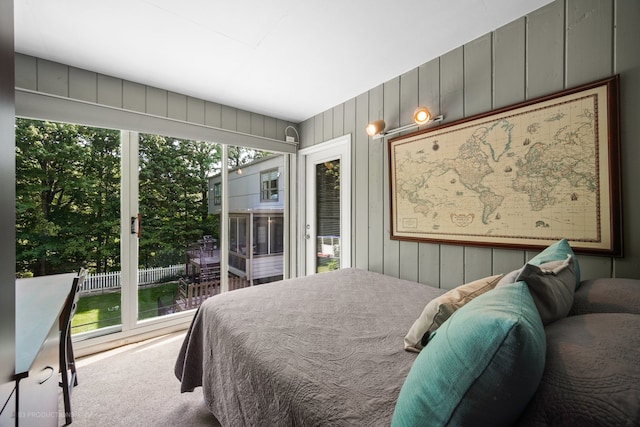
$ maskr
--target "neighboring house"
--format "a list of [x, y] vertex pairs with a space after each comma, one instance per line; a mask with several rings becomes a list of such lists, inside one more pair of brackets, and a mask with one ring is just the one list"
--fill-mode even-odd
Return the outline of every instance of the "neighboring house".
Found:
[[[254, 161], [228, 171], [229, 181], [229, 273], [247, 279], [252, 285], [283, 279], [284, 244], [284, 156], [274, 155]], [[220, 174], [209, 178], [209, 214], [220, 214], [221, 210], [222, 180]]]

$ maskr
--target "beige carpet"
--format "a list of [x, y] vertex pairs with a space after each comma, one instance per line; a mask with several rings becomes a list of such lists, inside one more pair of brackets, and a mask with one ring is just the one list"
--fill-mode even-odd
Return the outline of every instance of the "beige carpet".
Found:
[[[74, 388], [72, 395], [72, 427], [121, 426], [219, 426], [218, 422], [207, 409], [203, 400], [201, 388], [196, 389], [193, 393], [180, 394], [180, 385], [174, 374], [174, 364], [185, 333], [181, 332], [112, 350], [107, 352], [77, 360], [78, 386]], [[64, 425], [64, 410], [61, 405], [61, 414], [60, 425]], [[62, 406], [62, 394], [59, 400]]]

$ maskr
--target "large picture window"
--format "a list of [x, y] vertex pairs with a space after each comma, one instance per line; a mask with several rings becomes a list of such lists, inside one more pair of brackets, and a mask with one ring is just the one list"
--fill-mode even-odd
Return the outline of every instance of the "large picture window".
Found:
[[[254, 253], [252, 220], [237, 218], [229, 230], [228, 212], [242, 210], [248, 202], [253, 209], [259, 209], [261, 188], [258, 184], [261, 169], [272, 172], [274, 160], [286, 157], [257, 149], [264, 144], [264, 138], [211, 128], [204, 136], [201, 126], [108, 108], [83, 104], [75, 110], [76, 101], [23, 92], [16, 109], [16, 277], [23, 278], [73, 272], [84, 266], [88, 272], [72, 325], [72, 331], [81, 353], [141, 334], [155, 334], [186, 323], [196, 305], [180, 302], [193, 286], [195, 295], [211, 277], [219, 282], [206, 288], [210, 295], [282, 278], [283, 252], [248, 269], [246, 264]], [[30, 108], [51, 101], [56, 104], [72, 124], [18, 118], [43, 116], [43, 110]], [[265, 185], [265, 195], [271, 200], [283, 199], [277, 192], [279, 178], [284, 172], [279, 168]], [[248, 146], [231, 146], [212, 141], [225, 140], [246, 141]], [[136, 132], [137, 125], [147, 130], [162, 129], [165, 135]], [[293, 153], [289, 146], [271, 141], [272, 145]], [[281, 205], [270, 203], [269, 211], [283, 210]], [[261, 165], [244, 171], [244, 166], [253, 162]], [[91, 338], [106, 334], [110, 337], [95, 341]], [[278, 244], [268, 237], [268, 249]], [[226, 166], [235, 173], [222, 173]]]

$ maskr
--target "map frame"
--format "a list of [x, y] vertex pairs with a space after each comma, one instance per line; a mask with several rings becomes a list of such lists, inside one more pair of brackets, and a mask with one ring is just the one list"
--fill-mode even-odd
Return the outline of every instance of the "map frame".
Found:
[[[623, 255], [622, 232], [619, 109], [619, 74], [603, 79], [540, 97], [390, 139], [388, 145], [390, 216], [390, 239], [395, 240], [500, 248], [540, 250], [563, 238], [567, 239], [576, 253], [619, 257]], [[505, 123], [512, 119], [524, 122], [528, 118], [535, 119], [547, 112], [569, 113], [570, 126], [584, 126], [575, 113], [585, 101], [594, 108], [583, 110], [593, 125], [592, 141], [576, 138], [577, 143], [594, 153], [592, 165], [587, 162], [580, 163], [581, 171], [593, 178], [588, 195], [592, 205], [583, 202], [575, 211], [564, 209], [560, 212], [557, 223], [566, 225], [553, 227], [555, 223], [526, 218], [522, 220], [524, 225], [516, 232], [507, 229], [490, 229], [486, 210], [499, 219], [501, 214], [486, 207], [475, 211], [469, 208], [473, 203], [459, 204], [451, 194], [464, 194], [464, 200], [470, 200], [469, 193], [476, 191], [455, 166], [449, 167], [457, 161], [451, 158], [436, 160], [448, 147], [438, 152], [438, 148], [447, 143], [462, 147], [476, 131], [485, 130], [498, 122]], [[448, 165], [440, 169], [452, 170], [459, 175], [451, 174], [451, 183], [459, 188], [455, 192], [440, 183], [433, 186], [434, 168], [439, 164]], [[572, 232], [567, 225], [576, 221], [585, 221], [583, 217], [588, 217], [588, 231]], [[520, 167], [531, 157], [513, 150], [509, 154]], [[474, 184], [486, 190], [487, 186], [478, 184], [493, 171], [488, 165], [484, 174], [475, 177]], [[531, 182], [522, 184], [534, 187], [537, 183], [532, 177]], [[518, 174], [518, 182], [529, 179]], [[437, 209], [431, 200], [441, 201]], [[524, 214], [533, 216], [535, 208]], [[545, 146], [544, 141], [540, 141], [540, 148]]]

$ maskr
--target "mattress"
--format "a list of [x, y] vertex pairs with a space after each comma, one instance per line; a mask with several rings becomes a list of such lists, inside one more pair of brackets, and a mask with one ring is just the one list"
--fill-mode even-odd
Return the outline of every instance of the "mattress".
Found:
[[206, 404], [223, 426], [389, 426], [397, 397], [416, 355], [404, 350], [403, 338], [428, 301], [446, 292], [430, 286], [357, 269], [343, 269], [337, 271], [271, 283], [220, 294], [208, 299], [197, 311], [176, 361], [175, 373], [181, 384], [181, 392], [189, 392], [202, 385]]

